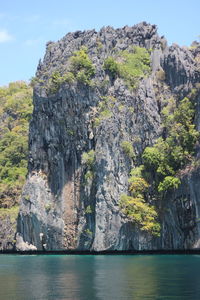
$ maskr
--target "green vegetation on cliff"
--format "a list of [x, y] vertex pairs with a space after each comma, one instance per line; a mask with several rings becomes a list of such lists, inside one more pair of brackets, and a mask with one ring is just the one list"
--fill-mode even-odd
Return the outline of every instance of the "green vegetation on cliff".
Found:
[[[66, 83], [70, 84], [77, 80], [77, 82], [82, 83], [82, 84], [91, 86], [92, 84], [92, 78], [95, 74], [95, 67], [92, 62], [88, 55], [88, 51], [86, 47], [81, 47], [80, 51], [75, 51], [69, 59], [69, 65], [64, 72], [61, 73], [59, 70], [52, 72], [47, 85], [48, 93], [49, 91], [51, 95], [57, 93], [62, 84]], [[34, 79], [33, 83], [34, 85], [34, 81], [38, 82], [36, 81], [38, 80]]]
[[121, 144], [121, 146], [124, 152], [129, 158], [134, 159], [135, 159], [135, 155], [136, 157], [134, 149], [132, 145], [129, 141], [123, 141]]
[[149, 186], [148, 182], [142, 177], [143, 165], [132, 170], [130, 174], [131, 176], [129, 179], [129, 190], [130, 196], [125, 194], [121, 195], [120, 203], [120, 208], [125, 215], [133, 222], [137, 224], [141, 227], [141, 230], [147, 231], [151, 233], [152, 235], [159, 236], [160, 226], [157, 220], [158, 215], [154, 206], [149, 204], [146, 200], [146, 198]]
[[85, 152], [82, 154], [82, 163], [85, 165], [86, 171], [84, 178], [85, 182], [87, 183], [88, 181], [93, 179], [94, 175], [94, 171], [95, 155], [95, 151], [93, 150], [89, 150], [91, 151]]
[[116, 54], [116, 57], [109, 57], [105, 60], [104, 65], [105, 72], [106, 71], [108, 71], [110, 75], [114, 78], [118, 76], [124, 80], [128, 87], [128, 88], [133, 89], [137, 87], [139, 79], [143, 78], [150, 73], [151, 68], [150, 67], [150, 56], [149, 52], [145, 48], [133, 46], [129, 51], [127, 50], [121, 51]]
[[96, 115], [94, 119], [94, 126], [97, 127], [101, 124], [102, 121], [108, 119], [112, 117], [113, 113], [112, 114], [112, 109], [116, 100], [114, 97], [110, 96], [102, 96], [100, 101], [97, 107], [97, 111]]
[[18, 82], [10, 83], [8, 87], [0, 87], [0, 125], [1, 129], [0, 134], [0, 208], [8, 208], [17, 204], [26, 175], [27, 171], [28, 143], [28, 123], [31, 117], [32, 111], [32, 88], [24, 82], [20, 81]]
[[168, 100], [166, 105], [162, 111], [163, 125], [163, 137], [160, 137], [152, 147], [146, 147], [142, 155], [143, 165], [132, 169], [129, 181], [129, 190], [130, 196], [126, 195], [121, 195], [120, 207], [123, 213], [124, 213], [134, 222], [140, 225], [142, 230], [150, 231], [154, 236], [159, 234], [160, 227], [157, 221], [157, 213], [154, 206], [150, 204], [156, 200], [161, 200], [164, 193], [169, 190], [177, 189], [181, 183], [181, 179], [179, 175], [180, 171], [184, 169], [189, 164], [191, 164], [194, 159], [195, 147], [199, 137], [199, 132], [195, 129], [195, 125], [193, 123], [195, 111], [193, 102], [186, 97], [177, 104], [173, 98]]
[[56, 71], [51, 74], [51, 76], [48, 85], [49, 92], [53, 94], [57, 92], [62, 84], [66, 82], [67, 83], [72, 83], [75, 79], [73, 73], [69, 72], [67, 72], [63, 75], [61, 75], [59, 71]]
[[81, 47], [81, 49], [80, 50], [75, 52], [70, 58], [70, 70], [77, 80], [85, 84], [91, 85], [91, 79], [95, 74], [95, 67], [92, 62], [88, 55], [88, 51], [86, 47]]
[[195, 146], [199, 137], [199, 132], [195, 128], [193, 121], [195, 112], [193, 103], [186, 97], [177, 104], [173, 98], [167, 101], [169, 102], [162, 111], [163, 123], [163, 137], [158, 139], [156, 143], [153, 147], [147, 147], [144, 151], [142, 158], [146, 171], [153, 173], [154, 180], [154, 184], [159, 193], [172, 188], [177, 188], [180, 183], [180, 179], [177, 176], [179, 171], [192, 162], [195, 152]]

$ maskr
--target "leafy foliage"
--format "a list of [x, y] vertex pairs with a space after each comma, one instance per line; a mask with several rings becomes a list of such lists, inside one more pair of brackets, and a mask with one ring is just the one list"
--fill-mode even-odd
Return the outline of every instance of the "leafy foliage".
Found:
[[57, 92], [62, 84], [66, 82], [67, 83], [74, 83], [72, 82], [76, 79], [75, 78], [72, 72], [67, 72], [63, 75], [58, 71], [54, 71], [51, 75], [49, 82], [49, 89], [50, 93], [54, 93], [53, 94]]
[[129, 188], [130, 192], [136, 196], [140, 196], [141, 197], [144, 192], [148, 189], [149, 185], [145, 179], [141, 177], [133, 176], [132, 176], [129, 181], [130, 182], [130, 186]]
[[130, 186], [129, 187], [130, 196], [123, 194], [120, 199], [120, 207], [123, 213], [127, 215], [130, 220], [140, 225], [141, 229], [150, 232], [152, 235], [159, 236], [160, 229], [160, 225], [157, 221], [157, 213], [154, 206], [149, 204], [145, 200], [145, 193], [147, 192], [149, 185], [146, 180], [142, 176], [142, 172], [143, 168], [141, 166], [131, 170], [131, 176], [129, 179]]
[[92, 213], [92, 209], [90, 205], [88, 205], [85, 210], [85, 214], [91, 214]]
[[86, 172], [84, 177], [85, 181], [86, 182], [87, 182], [93, 179], [94, 175], [94, 173], [93, 168], [90, 169], [86, 171], [88, 172]]
[[21, 191], [22, 186], [24, 182], [27, 171], [28, 141], [28, 123], [30, 119], [32, 111], [32, 88], [24, 82], [15, 82], [8, 85], [10, 86], [0, 88], [0, 122], [1, 126], [0, 137], [0, 207], [9, 207], [16, 204]]
[[88, 151], [90, 152], [84, 152], [82, 155], [82, 163], [86, 166], [87, 172], [85, 174], [84, 178], [86, 183], [90, 180], [92, 180], [94, 176], [94, 169], [95, 155], [95, 151], [93, 150]]
[[129, 158], [134, 159], [135, 157], [135, 153], [134, 149], [132, 145], [129, 141], [123, 141], [121, 144], [121, 146], [123, 150]]
[[113, 57], [109, 57], [105, 59], [104, 64], [103, 66], [104, 70], [108, 71], [113, 78], [115, 78], [118, 74], [119, 76], [119, 66], [115, 59]]
[[95, 74], [95, 68], [87, 53], [87, 49], [86, 47], [82, 47], [79, 51], [74, 52], [74, 54], [70, 57], [69, 62], [70, 66], [69, 67], [69, 71], [68, 71], [63, 74], [62, 74], [58, 71], [54, 71], [51, 75], [49, 82], [49, 85], [48, 90], [53, 94], [57, 92], [63, 83], [73, 83], [75, 79], [80, 82], [86, 85], [92, 85], [92, 83], [91, 79]]
[[142, 156], [143, 164], [136, 168], [132, 169], [129, 180], [129, 188], [130, 196], [126, 195], [122, 195], [120, 203], [120, 206], [123, 212], [133, 221], [139, 224], [142, 230], [146, 230], [155, 235], [159, 235], [160, 225], [156, 222], [157, 214], [156, 209], [144, 200], [147, 199], [151, 196], [158, 197], [170, 189], [177, 189], [181, 182], [179, 178], [176, 175], [180, 169], [185, 167], [187, 164], [192, 162], [195, 152], [195, 146], [198, 140], [199, 135], [193, 123], [194, 115], [194, 105], [188, 98], [184, 98], [177, 105], [174, 99], [170, 99], [162, 112], [163, 124], [163, 137], [158, 139], [155, 145], [151, 147], [146, 147]]
[[174, 99], [170, 99], [167, 106], [162, 111], [164, 127], [165, 137], [158, 139], [157, 143], [152, 147], [148, 147], [144, 150], [143, 157], [142, 155], [145, 168], [154, 172], [157, 187], [159, 192], [163, 192], [171, 188], [177, 188], [180, 183], [179, 179], [174, 177], [177, 172], [191, 162], [195, 151], [195, 145], [198, 139], [199, 135], [193, 123], [194, 113], [194, 107], [192, 103], [188, 98], [184, 98], [177, 106]]
[[138, 47], [133, 47], [129, 52], [126, 50], [121, 52], [120, 57], [122, 59], [122, 63], [119, 63], [119, 73], [120, 77], [122, 77], [130, 88], [135, 88], [137, 87], [138, 79], [142, 78], [146, 75], [150, 73], [150, 55], [148, 51], [144, 48]]
[[89, 167], [92, 167], [94, 163], [95, 155], [95, 154], [94, 150], [90, 150], [89, 152], [84, 152], [82, 155], [82, 160], [83, 164], [84, 164]]
[[103, 100], [99, 102], [97, 109], [97, 115], [94, 119], [94, 126], [96, 126], [96, 127], [100, 125], [101, 121], [107, 119], [111, 118], [113, 114], [111, 110], [113, 108], [115, 100], [117, 100], [113, 97], [111, 96], [107, 96], [105, 97], [101, 97], [102, 99]]
[[150, 66], [150, 55], [148, 51], [144, 48], [139, 47], [135, 46], [130, 49], [130, 51], [125, 50], [118, 53], [115, 60], [113, 57], [108, 57], [104, 62], [104, 69], [110, 73], [113, 78], [115, 78], [118, 76], [125, 80], [125, 81], [127, 85], [130, 89], [134, 89], [137, 87], [139, 79], [140, 79], [144, 77], [149, 74], [151, 69]]
[[162, 192], [165, 191], [169, 189], [177, 189], [181, 182], [180, 183], [180, 179], [172, 176], [166, 176], [163, 181], [164, 182], [160, 182], [158, 186], [158, 192]]
[[158, 222], [156, 222], [157, 214], [154, 207], [149, 205], [148, 203], [145, 203], [144, 199], [139, 197], [133, 197], [123, 194], [121, 197], [120, 202], [120, 206], [122, 210], [130, 219], [132, 221], [136, 223], [141, 226], [141, 230], [149, 232], [153, 235], [155, 236], [159, 236], [160, 234], [160, 226]]
[[5, 217], [9, 217], [12, 223], [14, 223], [16, 221], [19, 211], [19, 206], [14, 206], [10, 208], [0, 208], [0, 220], [5, 219]]
[[90, 85], [91, 83], [91, 79], [95, 74], [95, 68], [87, 53], [87, 49], [86, 47], [82, 47], [80, 50], [75, 52], [70, 58], [70, 70], [73, 74], [76, 79], [82, 83]]

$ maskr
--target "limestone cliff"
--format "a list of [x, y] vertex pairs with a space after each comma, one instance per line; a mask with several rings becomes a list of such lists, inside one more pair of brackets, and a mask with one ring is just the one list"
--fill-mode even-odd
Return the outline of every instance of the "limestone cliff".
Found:
[[[141, 230], [139, 226], [127, 218], [119, 208], [120, 195], [128, 192], [128, 180], [131, 168], [140, 163], [142, 153], [146, 146], [153, 145], [157, 138], [163, 134], [161, 112], [166, 99], [174, 97], [178, 102], [195, 88], [194, 100], [197, 104], [195, 118], [196, 127], [200, 130], [200, 96], [198, 83], [200, 78], [199, 68], [200, 46], [197, 42], [191, 49], [173, 45], [168, 47], [164, 37], [159, 37], [155, 25], [142, 23], [132, 27], [126, 27], [119, 29], [108, 27], [102, 28], [98, 33], [94, 30], [81, 32], [70, 33], [57, 42], [48, 42], [44, 60], [39, 63], [36, 75], [34, 94], [34, 111], [30, 125], [29, 144], [30, 153], [29, 158], [28, 177], [22, 193], [21, 206], [18, 220], [17, 249], [24, 249], [22, 240], [33, 249], [60, 250], [66, 249], [95, 250], [167, 249], [181, 249], [199, 247], [200, 229], [199, 221], [200, 205], [200, 194], [199, 190], [200, 176], [198, 166], [189, 169], [181, 177], [182, 184], [176, 191], [168, 192], [162, 203], [154, 203], [159, 211], [159, 221], [161, 225], [161, 237], [155, 237], [149, 233]], [[150, 72], [146, 72], [144, 76], [139, 76], [136, 86], [130, 88], [123, 76], [117, 76], [105, 68], [105, 59], [131, 50], [134, 46], [147, 49], [150, 54]], [[88, 74], [72, 72], [71, 65], [77, 67], [72, 58], [84, 47], [91, 64]], [[124, 141], [128, 142], [135, 151], [135, 159], [131, 158], [121, 146]]]

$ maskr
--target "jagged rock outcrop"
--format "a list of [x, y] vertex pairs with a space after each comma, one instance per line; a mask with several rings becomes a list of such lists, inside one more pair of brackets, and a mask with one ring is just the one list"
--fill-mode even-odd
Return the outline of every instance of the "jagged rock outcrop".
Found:
[[[146, 146], [152, 145], [162, 133], [161, 114], [164, 99], [168, 99], [173, 96], [178, 100], [190, 93], [199, 81], [199, 43], [194, 49], [182, 48], [176, 45], [168, 47], [165, 39], [158, 36], [155, 25], [142, 23], [132, 27], [126, 27], [116, 30], [111, 27], [102, 28], [98, 33], [94, 30], [81, 32], [70, 33], [56, 43], [49, 42], [43, 62], [40, 62], [37, 71], [37, 81], [34, 91], [34, 110], [30, 127], [29, 146], [30, 150], [29, 163], [29, 174], [22, 195], [21, 206], [18, 221], [18, 234], [24, 241], [40, 250], [61, 250], [65, 249], [96, 250], [169, 249], [181, 249], [199, 247], [200, 230], [199, 219], [200, 194], [198, 188], [200, 178], [198, 168], [191, 170], [183, 177], [181, 187], [173, 194], [168, 193], [162, 204], [162, 211], [159, 216], [162, 230], [159, 238], [143, 231], [126, 217], [119, 209], [120, 194], [128, 192], [128, 179], [131, 168], [141, 161], [141, 155]], [[140, 80], [137, 88], [133, 90], [129, 89], [125, 81], [119, 77], [113, 78], [107, 74], [103, 66], [105, 59], [115, 53], [128, 49], [133, 46], [139, 46], [151, 50], [151, 74]], [[77, 80], [70, 82], [61, 82], [56, 91], [51, 91], [50, 85], [53, 72], [59, 71], [62, 76], [69, 69], [70, 57], [83, 46], [87, 47], [89, 57], [95, 67], [95, 74], [90, 85]], [[122, 141], [127, 141], [135, 148], [136, 160], [132, 160], [121, 148]], [[95, 157], [92, 168], [83, 163], [83, 153], [87, 153], [94, 149]], [[196, 96], [196, 122], [199, 130], [199, 92]], [[100, 104], [106, 98], [106, 113], [99, 116]]]
[[[15, 218], [11, 218], [7, 212], [7, 211], [0, 215], [0, 225], [1, 229], [0, 236], [0, 250], [13, 250], [16, 241], [15, 240], [15, 236], [17, 227], [16, 220]], [[17, 218], [17, 215], [16, 216]]]

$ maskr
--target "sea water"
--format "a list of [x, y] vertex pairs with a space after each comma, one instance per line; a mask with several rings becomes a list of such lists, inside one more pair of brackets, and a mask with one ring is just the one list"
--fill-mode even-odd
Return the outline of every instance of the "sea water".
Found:
[[200, 299], [200, 255], [91, 255], [26, 255], [0, 255], [0, 300], [54, 300], [64, 299], [77, 300], [81, 299], [88, 300], [104, 299], [107, 300], [121, 300], [125, 299], [138, 300], [196, 300]]

